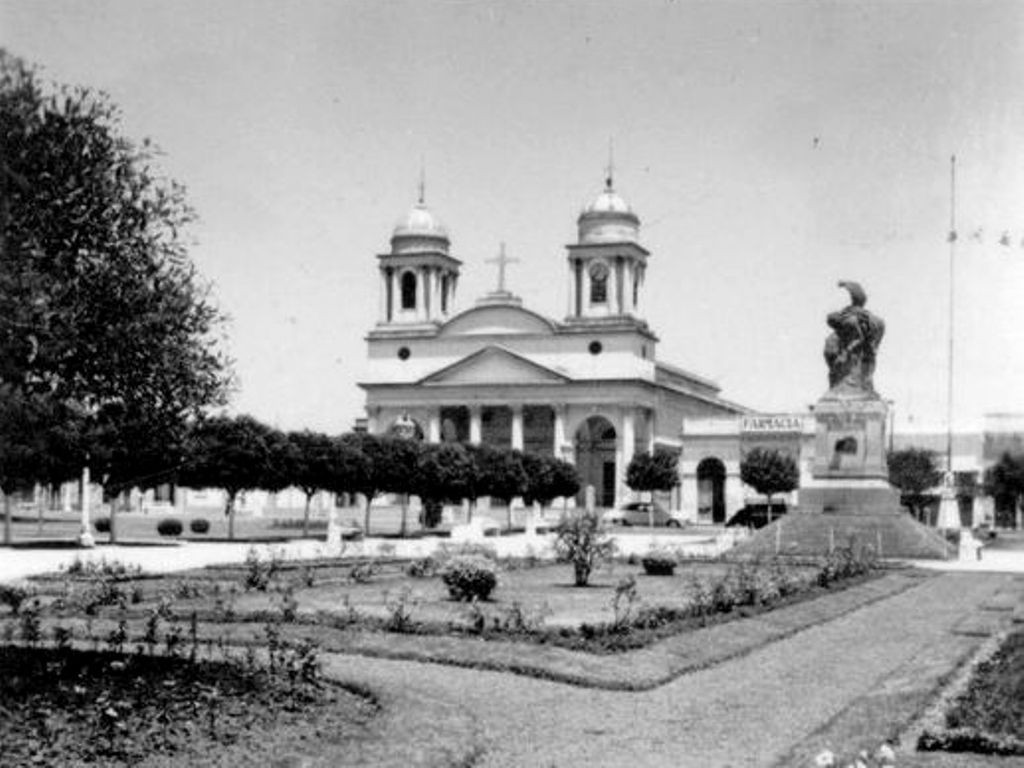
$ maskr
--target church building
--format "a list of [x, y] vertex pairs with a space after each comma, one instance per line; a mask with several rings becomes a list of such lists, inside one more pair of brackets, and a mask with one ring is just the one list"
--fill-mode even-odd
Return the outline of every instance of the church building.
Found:
[[[505, 286], [505, 247], [494, 261], [498, 268], [497, 288], [460, 312], [455, 307], [462, 262], [453, 256], [448, 230], [425, 203], [421, 184], [419, 200], [393, 230], [388, 252], [379, 255], [380, 303], [378, 323], [367, 334], [369, 364], [361, 386], [366, 392], [367, 428], [372, 433], [388, 432], [401, 420], [407, 430], [410, 419], [422, 440], [489, 444], [556, 456], [576, 464], [584, 487], [594, 485], [598, 506], [613, 507], [632, 497], [624, 478], [633, 454], [662, 446], [679, 451], [683, 418], [729, 417], [748, 411], [722, 398], [715, 383], [657, 359], [657, 336], [644, 320], [644, 296], [652, 254], [640, 244], [640, 219], [616, 191], [610, 173], [603, 190], [577, 217], [577, 241], [567, 246], [565, 274], [568, 314], [559, 321], [531, 309]], [[679, 508], [678, 492], [672, 506]]]

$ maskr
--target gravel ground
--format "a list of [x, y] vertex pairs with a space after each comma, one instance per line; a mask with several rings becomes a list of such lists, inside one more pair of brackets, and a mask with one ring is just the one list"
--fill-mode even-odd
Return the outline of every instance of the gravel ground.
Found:
[[414, 663], [336, 655], [326, 656], [331, 671], [375, 688], [457, 702], [476, 718], [486, 754], [474, 765], [490, 768], [501, 766], [688, 766], [703, 768], [771, 765], [852, 703], [884, 685], [890, 677], [963, 620], [965, 614], [986, 600], [1011, 578], [1003, 575], [943, 574], [905, 592], [763, 648], [741, 658], [681, 678], [658, 689], [643, 693], [620, 693], [582, 689], [509, 675]]

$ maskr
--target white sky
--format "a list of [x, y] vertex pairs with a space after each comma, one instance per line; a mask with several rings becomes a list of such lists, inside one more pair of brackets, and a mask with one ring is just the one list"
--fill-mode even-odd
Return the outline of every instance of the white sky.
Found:
[[[186, 186], [199, 215], [192, 255], [232, 320], [228, 332], [240, 385], [232, 405], [284, 428], [349, 429], [363, 408], [357, 384], [378, 306], [376, 254], [386, 250], [392, 226], [414, 200], [421, 158], [426, 158], [428, 202], [450, 229], [454, 255], [465, 261], [457, 305], [464, 309], [496, 282], [492, 259], [503, 239], [520, 264], [509, 266], [508, 284], [533, 309], [561, 320], [567, 306], [564, 245], [574, 239], [576, 214], [601, 188], [609, 138], [614, 136], [617, 186], [643, 219], [642, 241], [652, 252], [645, 297], [647, 319], [660, 337], [659, 358], [717, 380], [727, 398], [768, 411], [802, 410], [826, 390], [824, 315], [847, 301], [836, 280], [859, 280], [888, 326], [875, 383], [882, 395], [896, 401], [898, 421], [941, 421], [945, 418], [948, 285], [949, 154], [959, 155], [955, 410], [958, 422], [992, 411], [1024, 411], [1024, 4], [1017, 2], [561, 2], [206, 2], [0, 0], [0, 45], [43, 68], [49, 78], [101, 88], [122, 108], [126, 135], [152, 138], [164, 149], [163, 168]], [[1013, 247], [997, 244], [1006, 229]]]

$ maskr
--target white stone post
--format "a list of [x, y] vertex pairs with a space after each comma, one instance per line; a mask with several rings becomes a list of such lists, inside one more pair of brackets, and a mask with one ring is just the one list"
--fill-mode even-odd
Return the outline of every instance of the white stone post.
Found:
[[83, 547], [90, 548], [95, 546], [95, 540], [91, 533], [90, 510], [90, 471], [87, 465], [82, 470], [81, 485], [81, 532], [79, 538], [79, 545]]
[[435, 409], [429, 414], [428, 421], [428, 442], [433, 443], [437, 443], [441, 442], [441, 431], [440, 414], [439, 410]]

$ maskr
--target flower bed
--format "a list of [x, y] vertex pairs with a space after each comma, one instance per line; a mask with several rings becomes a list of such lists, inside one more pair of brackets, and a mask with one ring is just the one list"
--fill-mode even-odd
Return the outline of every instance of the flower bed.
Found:
[[1009, 635], [992, 657], [982, 662], [975, 668], [964, 692], [953, 701], [945, 716], [945, 728], [924, 730], [919, 739], [918, 749], [925, 751], [971, 752], [998, 755], [1024, 755], [1024, 629]]
[[[70, 649], [66, 637], [56, 639], [57, 647], [0, 646], [0, 697], [4, 710], [4, 740], [0, 766], [94, 764], [109, 766], [135, 765], [153, 755], [179, 764], [200, 765], [214, 753], [219, 765], [265, 764], [269, 736], [275, 745], [295, 746], [328, 728], [338, 740], [363, 737], [376, 708], [371, 700], [319, 679], [315, 653], [306, 647], [288, 655], [278, 643], [276, 665], [258, 664], [252, 654], [246, 661], [193, 660], [172, 650], [166, 655], [127, 654], [116, 650], [84, 651]], [[113, 645], [124, 639], [113, 634], [108, 642]]]

